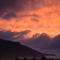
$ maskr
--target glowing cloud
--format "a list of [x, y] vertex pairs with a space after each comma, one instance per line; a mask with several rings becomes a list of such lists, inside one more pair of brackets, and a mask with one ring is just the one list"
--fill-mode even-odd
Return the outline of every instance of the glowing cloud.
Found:
[[[14, 32], [18, 32], [27, 30], [31, 30], [31, 32], [29, 36], [31, 37], [33, 34], [40, 33], [46, 33], [52, 37], [56, 35], [60, 34], [60, 3], [59, 5], [60, 1], [56, 0], [33, 0], [35, 1], [29, 0], [29, 1], [24, 4], [26, 4], [22, 10], [20, 9], [19, 10], [15, 12], [16, 16], [17, 17], [11, 17], [8, 19], [3, 18], [2, 16], [0, 19], [0, 31], [4, 31], [7, 32], [5, 31]], [[5, 18], [6, 14], [5, 16], [3, 15]], [[21, 8], [23, 7], [19, 7]]]

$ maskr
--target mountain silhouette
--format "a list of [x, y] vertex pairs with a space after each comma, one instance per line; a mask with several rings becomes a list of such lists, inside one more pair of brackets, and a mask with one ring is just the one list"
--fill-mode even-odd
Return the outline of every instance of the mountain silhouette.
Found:
[[54, 40], [57, 41], [55, 40], [59, 41], [60, 39], [60, 35], [58, 35], [54, 37], [53, 40]]
[[36, 34], [29, 40], [24, 44], [38, 50], [42, 49], [51, 50], [55, 50], [53, 49], [57, 50], [60, 50], [60, 34], [52, 38], [49, 36], [47, 36], [49, 35], [45, 33], [39, 34], [38, 33]]
[[[51, 48], [50, 45], [51, 38], [45, 33], [43, 33], [39, 35], [39, 34], [34, 35], [29, 41], [27, 41], [26, 45], [28, 45], [35, 48], [42, 49], [43, 48], [44, 49]], [[36, 36], [37, 36], [37, 37], [36, 38]]]
[[53, 38], [52, 39], [52, 43], [51, 44], [54, 49], [60, 49], [60, 35], [58, 35]]
[[45, 55], [35, 50], [33, 50], [33, 49], [26, 46], [22, 45], [18, 42], [14, 42], [1, 39], [0, 40], [0, 55], [11, 55], [19, 57], [19, 56], [22, 57], [37, 57]]

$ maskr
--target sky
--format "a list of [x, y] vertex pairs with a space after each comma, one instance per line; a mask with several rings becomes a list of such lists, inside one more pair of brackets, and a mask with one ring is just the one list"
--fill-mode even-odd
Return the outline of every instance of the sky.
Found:
[[[22, 39], [23, 40], [28, 39], [26, 38], [31, 38], [34, 34], [38, 33], [42, 34], [40, 33], [45, 33], [49, 35], [51, 37], [53, 37], [59, 34], [60, 34], [60, 0], [0, 0], [0, 34], [1, 38], [7, 38], [8, 34], [11, 40], [12, 38], [16, 39], [15, 38], [18, 40]], [[2, 37], [1, 35], [2, 33]], [[23, 37], [25, 38], [22, 38]]]

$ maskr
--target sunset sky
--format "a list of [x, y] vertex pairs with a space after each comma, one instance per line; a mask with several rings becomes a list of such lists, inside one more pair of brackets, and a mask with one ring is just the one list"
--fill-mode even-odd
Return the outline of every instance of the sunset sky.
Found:
[[[24, 38], [28, 38], [33, 37], [31, 36], [37, 33], [41, 33], [39, 34], [43, 33], [47, 33], [50, 37], [53, 37], [59, 34], [60, 34], [60, 0], [9, 0], [11, 1], [5, 0], [0, 0], [0, 9], [1, 7], [0, 12], [0, 31], [5, 33], [6, 31], [6, 33], [9, 32], [14, 33], [18, 33], [16, 36], [16, 34], [13, 36], [14, 38], [19, 36], [20, 34], [19, 33], [28, 31], [28, 33], [24, 34], [26, 33], [22, 34], [24, 36]], [[3, 38], [4, 33], [2, 36]]]

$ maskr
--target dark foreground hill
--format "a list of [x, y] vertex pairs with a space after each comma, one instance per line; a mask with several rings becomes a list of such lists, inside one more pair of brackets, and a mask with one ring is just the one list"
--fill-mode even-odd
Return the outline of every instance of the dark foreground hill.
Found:
[[21, 43], [15, 42], [13, 42], [0, 39], [0, 53], [3, 54], [7, 54], [11, 53], [9, 54], [13, 53], [11, 54], [15, 53], [13, 54], [17, 56], [21, 56], [25, 57], [30, 56], [34, 57], [43, 56], [43, 54], [34, 50], [33, 49], [20, 44]]
[[34, 50], [33, 49], [26, 46], [22, 45], [21, 44], [17, 42], [13, 42], [1, 39], [0, 40], [0, 60], [15, 60], [17, 56], [18, 57], [40, 57], [45, 55], [41, 53]]

